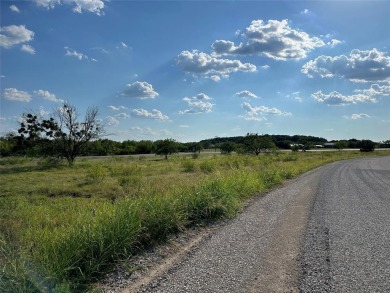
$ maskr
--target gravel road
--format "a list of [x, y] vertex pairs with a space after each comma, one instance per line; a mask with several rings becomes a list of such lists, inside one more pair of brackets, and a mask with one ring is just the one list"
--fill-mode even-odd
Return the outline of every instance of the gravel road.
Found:
[[335, 163], [324, 168], [322, 178], [316, 196], [303, 245], [303, 276], [301, 284], [301, 292], [390, 292], [390, 157], [363, 159]]
[[122, 291], [123, 292], [249, 292], [390, 292], [390, 157], [382, 157], [338, 162], [313, 170], [251, 202], [243, 213], [216, 230], [200, 241], [182, 256], [174, 261], [160, 274], [155, 274]]

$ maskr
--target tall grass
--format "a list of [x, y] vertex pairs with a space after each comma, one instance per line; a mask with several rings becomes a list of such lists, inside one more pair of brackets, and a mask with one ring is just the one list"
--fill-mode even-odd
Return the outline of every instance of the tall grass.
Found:
[[[141, 249], [166, 240], [169, 235], [183, 230], [192, 225], [235, 216], [242, 208], [245, 201], [252, 196], [265, 191], [283, 182], [315, 167], [336, 160], [362, 156], [358, 151], [317, 153], [279, 154], [255, 156], [232, 155], [226, 156], [201, 156], [195, 160], [187, 158], [173, 158], [169, 160], [142, 159], [137, 161], [110, 159], [94, 161], [79, 161], [73, 168], [65, 167], [45, 170], [31, 166], [31, 162], [21, 162], [21, 166], [16, 164], [1, 164], [3, 191], [0, 198], [0, 268], [0, 292], [84, 292], [117, 262], [130, 257]], [[23, 164], [30, 164], [28, 169], [22, 168]], [[26, 182], [30, 183], [21, 188], [17, 187]]]

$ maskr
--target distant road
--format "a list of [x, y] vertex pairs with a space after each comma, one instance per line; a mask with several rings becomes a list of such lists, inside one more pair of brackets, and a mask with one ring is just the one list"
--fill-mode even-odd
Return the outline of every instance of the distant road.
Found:
[[161, 274], [148, 279], [140, 286], [126, 289], [122, 292], [197, 292], [201, 293], [232, 292], [236, 293], [247, 292], [390, 292], [390, 157], [380, 157], [336, 162], [309, 172], [260, 198], [253, 200], [245, 211], [199, 243], [197, 247]]
[[[136, 154], [132, 155], [117, 155], [97, 156], [81, 156], [77, 158], [80, 159], [99, 159], [104, 158], [121, 157], [125, 158], [132, 157], [138, 158], [139, 157], [159, 157], [163, 158], [163, 156], [161, 156], [154, 154]], [[218, 155], [221, 154], [220, 151], [211, 151], [205, 150], [207, 151], [201, 151], [200, 155], [210, 155], [214, 154]], [[335, 149], [319, 148], [317, 149], [312, 149], [307, 151], [309, 152], [316, 151], [314, 152], [323, 151], [339, 151]], [[189, 152], [180, 152], [179, 155], [186, 155], [190, 156], [195, 153]], [[390, 148], [379, 148], [374, 151], [386, 151], [390, 150]], [[359, 151], [359, 149], [344, 149], [341, 151]], [[290, 150], [281, 150], [279, 151], [286, 152], [293, 152]]]

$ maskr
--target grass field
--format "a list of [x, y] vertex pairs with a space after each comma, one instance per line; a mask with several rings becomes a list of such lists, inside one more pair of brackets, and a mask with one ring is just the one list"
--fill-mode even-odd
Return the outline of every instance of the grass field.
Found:
[[171, 156], [168, 161], [160, 157], [138, 157], [94, 159], [78, 159], [72, 168], [49, 159], [5, 158], [0, 160], [1, 183], [0, 212], [0, 292], [82, 292], [91, 290], [89, 286], [110, 269], [114, 263], [127, 258], [145, 248], [167, 239], [168, 235], [184, 230], [189, 226], [219, 219], [234, 217], [241, 209], [246, 200], [304, 172], [332, 161], [374, 155], [390, 155], [390, 151], [377, 151], [373, 153], [362, 153], [358, 151], [321, 151], [301, 153], [281, 152], [256, 156], [242, 155], [189, 155]]

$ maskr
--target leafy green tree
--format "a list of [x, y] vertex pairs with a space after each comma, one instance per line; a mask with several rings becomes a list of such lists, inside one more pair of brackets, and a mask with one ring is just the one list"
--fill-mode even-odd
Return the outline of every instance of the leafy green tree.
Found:
[[220, 147], [221, 153], [228, 154], [229, 154], [234, 151], [236, 150], [236, 144], [233, 142], [225, 142], [220, 145]]
[[334, 146], [336, 148], [340, 151], [348, 146], [348, 142], [344, 140], [340, 140], [342, 141], [337, 141]]
[[170, 155], [178, 152], [179, 145], [178, 142], [173, 139], [167, 139], [163, 140], [159, 140], [154, 143], [156, 155], [164, 155], [166, 160], [167, 158], [168, 160], [168, 155]]
[[152, 141], [148, 140], [141, 140], [136, 144], [135, 151], [136, 154], [148, 154], [152, 153], [154, 145]]
[[256, 155], [258, 155], [262, 152], [266, 152], [276, 148], [275, 144], [270, 136], [266, 135], [261, 136], [256, 133], [248, 133], [244, 139], [245, 148], [248, 153], [252, 153]]
[[375, 150], [375, 143], [373, 141], [369, 140], [362, 140], [359, 145], [360, 147], [360, 151], [365, 152], [370, 152]]

